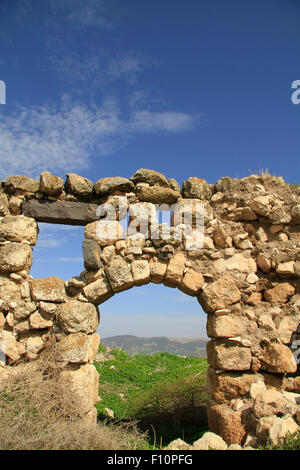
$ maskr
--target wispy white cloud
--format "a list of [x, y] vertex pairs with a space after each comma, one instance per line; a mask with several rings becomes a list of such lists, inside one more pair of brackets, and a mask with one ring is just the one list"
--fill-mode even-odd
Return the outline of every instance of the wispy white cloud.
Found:
[[63, 17], [66, 20], [74, 27], [85, 28], [95, 27], [103, 29], [110, 29], [115, 27], [115, 21], [113, 21], [109, 18], [102, 0], [51, 0], [51, 7], [53, 12], [55, 13], [59, 12]]
[[101, 107], [87, 105], [80, 103], [73, 103], [69, 97], [64, 97], [60, 105], [56, 107], [49, 105], [26, 107], [20, 107], [16, 112], [9, 116], [0, 111], [0, 171], [3, 176], [14, 174], [24, 174], [36, 177], [40, 172], [46, 170], [59, 172], [76, 171], [88, 167], [94, 155], [99, 158], [112, 153], [126, 143], [128, 139], [141, 132], [177, 132], [191, 129], [199, 119], [199, 116], [176, 112], [151, 112], [147, 110], [134, 112], [128, 116], [124, 117], [118, 105], [117, 101], [111, 98], [105, 99]]
[[134, 113], [132, 120], [132, 127], [137, 130], [148, 132], [158, 131], [162, 130], [167, 131], [180, 131], [190, 129], [195, 123], [195, 119], [199, 119], [201, 115], [197, 115], [197, 116], [181, 112], [154, 112], [147, 110], [141, 110]]

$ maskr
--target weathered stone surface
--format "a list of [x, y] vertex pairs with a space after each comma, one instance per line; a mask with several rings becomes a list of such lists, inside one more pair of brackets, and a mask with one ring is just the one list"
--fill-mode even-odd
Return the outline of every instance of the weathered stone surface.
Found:
[[7, 194], [0, 194], [0, 215], [1, 217], [5, 217], [5, 216], [9, 215], [8, 199], [6, 195]]
[[256, 417], [258, 418], [275, 415], [283, 415], [287, 413], [287, 403], [283, 395], [279, 391], [273, 390], [264, 390], [260, 393], [259, 393], [255, 399], [253, 406], [253, 411]]
[[159, 186], [168, 188], [170, 185], [166, 177], [162, 174], [153, 170], [145, 169], [142, 168], [138, 170], [135, 173], [130, 179], [132, 181], [136, 184], [141, 182], [143, 183], [147, 183], [151, 186]]
[[166, 273], [164, 279], [164, 284], [171, 287], [175, 287], [179, 285], [182, 279], [185, 267], [185, 265], [186, 259], [184, 254], [179, 252], [174, 255], [171, 259], [168, 265]]
[[177, 450], [191, 450], [192, 448], [192, 446], [191, 446], [181, 439], [179, 437], [178, 439], [171, 441], [165, 449], [166, 450], [172, 450], [170, 451]]
[[130, 288], [134, 285], [131, 271], [130, 266], [122, 257], [118, 256], [110, 261], [106, 268], [106, 273], [112, 288], [114, 292], [119, 292]]
[[64, 383], [69, 384], [70, 392], [80, 399], [80, 404], [82, 410], [87, 412], [91, 410], [93, 406], [98, 400], [98, 383], [99, 377], [96, 368], [91, 364], [86, 364], [79, 366], [74, 364], [72, 369], [63, 371], [60, 376], [60, 380]]
[[151, 186], [149, 187], [144, 187], [140, 190], [139, 195], [140, 201], [149, 202], [153, 204], [171, 204], [175, 203], [180, 196], [180, 193], [178, 193], [171, 188], [167, 188], [155, 186]]
[[268, 417], [262, 417], [257, 425], [256, 434], [263, 439], [271, 441], [274, 445], [278, 443], [279, 439], [284, 438], [288, 434], [294, 435], [300, 428], [296, 423], [291, 416], [285, 416], [281, 418], [276, 416], [270, 416]]
[[229, 215], [230, 220], [239, 221], [252, 221], [257, 219], [258, 217], [256, 213], [249, 207], [238, 207]]
[[181, 191], [180, 185], [178, 184], [177, 180], [173, 178], [169, 178], [168, 181], [169, 184], [172, 190], [173, 189], [175, 191], [180, 193]]
[[221, 404], [213, 405], [209, 403], [207, 409], [208, 421], [209, 429], [213, 432], [222, 437], [225, 442], [229, 445], [233, 443], [241, 444], [247, 434], [248, 430], [248, 424], [247, 413], [242, 411], [235, 412], [226, 404]]
[[250, 348], [238, 346], [231, 342], [227, 342], [220, 340], [215, 340], [207, 342], [207, 356], [209, 364], [216, 369], [233, 370], [239, 371], [242, 370], [249, 370], [251, 365], [251, 360], [252, 358]]
[[82, 244], [83, 254], [84, 265], [86, 269], [94, 270], [98, 270], [99, 268], [103, 266], [103, 264], [101, 258], [101, 249], [97, 241], [89, 239], [90, 240], [83, 240]]
[[146, 202], [138, 202], [140, 203], [131, 204], [128, 209], [129, 215], [128, 235], [136, 234], [137, 229], [142, 234], [147, 237], [153, 233], [156, 229], [158, 225], [158, 221], [156, 207], [154, 204]]
[[156, 259], [154, 259], [149, 263], [151, 275], [151, 281], [154, 283], [160, 283], [163, 281], [167, 268], [167, 262]]
[[122, 239], [123, 233], [123, 229], [121, 225], [118, 221], [104, 220], [99, 221], [91, 223], [85, 226], [84, 234], [87, 239], [92, 239], [97, 241], [102, 247], [114, 244], [118, 240]]
[[102, 197], [106, 195], [111, 193], [116, 190], [124, 192], [130, 192], [134, 190], [134, 186], [133, 182], [126, 178], [120, 177], [109, 177], [103, 178], [97, 181], [94, 185], [94, 192], [98, 197]]
[[271, 208], [270, 204], [272, 199], [272, 195], [260, 195], [262, 196], [258, 196], [253, 199], [249, 201], [249, 207], [257, 214], [261, 216], [267, 216], [270, 212]]
[[26, 355], [27, 359], [31, 360], [35, 360], [43, 349], [45, 345], [41, 337], [37, 336], [32, 336], [27, 339], [26, 344]]
[[227, 445], [225, 441], [218, 435], [212, 432], [206, 432], [201, 438], [194, 442], [193, 441], [192, 449], [199, 450], [227, 450]]
[[38, 191], [39, 189], [39, 181], [38, 181], [26, 176], [22, 176], [16, 175], [17, 176], [12, 176], [8, 177], [4, 183], [5, 188], [7, 192], [13, 193], [17, 190], [27, 192], [31, 192], [33, 193]]
[[237, 302], [241, 299], [241, 294], [234, 281], [228, 276], [224, 275], [223, 277], [212, 283], [205, 285], [201, 293], [198, 297], [198, 299], [205, 311], [209, 312], [213, 312], [216, 310], [225, 308], [228, 306]]
[[295, 288], [290, 284], [286, 282], [284, 283], [278, 284], [278, 285], [271, 289], [266, 290], [264, 294], [265, 300], [269, 301], [271, 303], [286, 303], [289, 299], [295, 292]]
[[270, 272], [272, 268], [272, 264], [270, 259], [262, 255], [259, 255], [257, 259], [257, 262], [258, 266], [263, 272], [268, 273]]
[[111, 286], [106, 277], [101, 277], [101, 278], [85, 286], [83, 290], [84, 294], [89, 301], [96, 304], [99, 304], [105, 301], [114, 295], [114, 291], [112, 290]]
[[276, 272], [279, 274], [294, 274], [295, 270], [295, 262], [293, 261], [288, 261], [290, 262], [280, 263], [278, 264], [276, 268]]
[[200, 291], [204, 284], [204, 278], [202, 274], [195, 271], [191, 268], [190, 267], [186, 273], [185, 273], [179, 286], [179, 289], [185, 293], [189, 295], [196, 296]]
[[246, 333], [250, 326], [250, 323], [247, 317], [234, 315], [224, 315], [218, 316], [212, 315], [208, 315], [207, 332], [209, 337], [218, 338], [225, 337], [229, 338], [231, 337], [242, 336]]
[[218, 227], [214, 230], [213, 235], [213, 240], [215, 244], [221, 248], [224, 248], [229, 247], [232, 245], [232, 241], [230, 237], [227, 235], [225, 230], [221, 227]]
[[0, 353], [4, 354], [12, 360], [15, 361], [19, 359], [20, 357], [18, 346], [18, 344], [15, 337], [11, 331], [0, 330]]
[[53, 321], [47, 318], [43, 315], [37, 311], [30, 315], [29, 320], [30, 327], [33, 329], [40, 329], [49, 328], [53, 326]]
[[57, 195], [61, 193], [64, 188], [64, 180], [61, 178], [57, 176], [53, 176], [49, 171], [43, 171], [40, 176], [40, 180], [39, 191], [44, 194], [49, 195]]
[[29, 245], [21, 243], [13, 242], [8, 243], [0, 246], [0, 272], [11, 272], [23, 270], [29, 270], [32, 264], [32, 250]]
[[83, 202], [63, 201], [56, 201], [52, 202], [44, 200], [29, 200], [22, 205], [23, 215], [34, 218], [36, 221], [69, 225], [85, 225], [94, 221], [99, 220], [99, 217], [95, 214], [98, 206], [95, 204], [88, 204]]
[[93, 191], [93, 184], [90, 180], [86, 178], [73, 173], [67, 173], [66, 184], [66, 190], [67, 192], [75, 195], [80, 197], [84, 197], [91, 196]]
[[33, 219], [22, 216], [7, 216], [0, 219], [0, 236], [10, 241], [17, 242], [27, 241], [31, 245], [35, 245], [36, 243], [38, 232], [37, 222]]
[[48, 302], [41, 301], [39, 305], [40, 305], [40, 310], [51, 318], [55, 317], [57, 310], [57, 304]]
[[292, 208], [292, 219], [294, 223], [299, 224], [300, 224], [300, 204], [297, 205]]
[[183, 182], [182, 189], [183, 197], [188, 198], [194, 198], [202, 200], [207, 199], [209, 199], [212, 195], [212, 191], [208, 183], [203, 179], [195, 177], [190, 177], [190, 178]]
[[149, 283], [151, 278], [150, 273], [150, 269], [149, 264], [147, 260], [136, 260], [131, 263], [131, 267], [134, 285], [140, 285]]
[[297, 365], [294, 357], [291, 350], [287, 346], [280, 344], [275, 343], [271, 343], [266, 346], [263, 356], [261, 360], [263, 369], [273, 373], [294, 373], [297, 369]]
[[87, 334], [91, 334], [95, 332], [97, 328], [99, 322], [99, 318], [98, 309], [91, 303], [81, 302], [76, 300], [72, 300], [65, 303], [60, 306], [58, 316], [59, 323], [64, 330], [70, 333], [82, 332]]
[[212, 367], [209, 367], [207, 373], [207, 388], [210, 395], [219, 403], [227, 402], [237, 398], [243, 398], [248, 396], [252, 386], [258, 379], [256, 374], [252, 373], [232, 372], [222, 371], [222, 373], [218, 373], [218, 371]]
[[238, 253], [233, 256], [227, 259], [220, 258], [213, 263], [218, 273], [224, 273], [222, 272], [232, 271], [236, 270], [236, 271], [248, 273], [252, 272], [256, 272], [257, 268], [256, 263], [252, 258], [247, 258], [242, 254]]
[[98, 349], [100, 341], [99, 335], [97, 334], [88, 335], [80, 332], [76, 333], [70, 334], [64, 338], [57, 344], [56, 351], [56, 360], [59, 361], [73, 363], [84, 363], [93, 362], [96, 356]]
[[31, 281], [31, 295], [34, 300], [39, 300], [53, 302], [64, 302], [66, 294], [65, 291], [65, 282], [57, 277], [53, 276], [55, 277], [51, 277], [36, 279]]

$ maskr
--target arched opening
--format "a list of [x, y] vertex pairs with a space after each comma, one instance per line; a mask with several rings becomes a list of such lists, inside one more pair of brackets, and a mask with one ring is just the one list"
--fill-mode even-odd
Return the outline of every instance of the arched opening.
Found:
[[99, 374], [99, 394], [96, 406], [100, 420], [110, 418], [119, 422], [138, 421], [137, 425], [141, 431], [147, 431], [150, 445], [166, 446], [172, 441], [179, 438], [191, 444], [202, 436], [208, 429], [206, 410], [206, 376], [208, 364], [206, 358], [206, 316], [195, 297], [189, 296], [178, 290], [160, 284], [150, 283], [118, 293], [100, 305], [100, 323], [97, 331], [101, 338], [100, 352], [96, 358], [95, 365]]

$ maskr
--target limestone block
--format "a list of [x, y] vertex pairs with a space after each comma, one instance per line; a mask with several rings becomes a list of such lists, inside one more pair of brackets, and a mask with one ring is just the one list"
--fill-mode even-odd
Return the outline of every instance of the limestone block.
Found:
[[5, 217], [5, 216], [9, 215], [8, 199], [7, 198], [6, 194], [0, 194], [0, 215], [1, 217]]
[[215, 340], [207, 342], [207, 358], [210, 365], [216, 369], [233, 370], [239, 371], [242, 370], [250, 370], [252, 356], [249, 348], [238, 346], [233, 343], [220, 340]]
[[142, 169], [137, 170], [133, 176], [131, 176], [130, 180], [136, 184], [139, 183], [147, 183], [151, 186], [157, 186], [166, 187], [166, 188], [170, 187], [170, 184], [165, 176], [162, 174], [153, 170], [146, 169], [140, 168]]
[[83, 290], [84, 294], [89, 301], [96, 304], [99, 304], [105, 301], [114, 295], [114, 291], [112, 290], [111, 286], [106, 277], [102, 277], [91, 283], [86, 286], [85, 286]]
[[61, 178], [57, 176], [52, 175], [49, 171], [43, 171], [40, 176], [40, 180], [39, 191], [44, 194], [49, 195], [57, 195], [61, 193], [63, 191], [64, 187], [64, 180]]
[[26, 344], [26, 356], [29, 360], [33, 360], [37, 358], [39, 353], [41, 352], [45, 345], [41, 337], [37, 336], [32, 336], [27, 339]]
[[291, 350], [287, 346], [280, 344], [275, 343], [271, 343], [266, 346], [263, 356], [261, 360], [263, 369], [269, 372], [276, 373], [294, 373], [297, 369], [297, 365], [295, 359]]
[[131, 263], [131, 267], [134, 285], [140, 285], [149, 283], [151, 278], [149, 264], [147, 260], [136, 260]]
[[34, 219], [22, 216], [8, 216], [0, 219], [0, 236], [10, 241], [14, 242], [18, 242], [27, 241], [31, 245], [35, 245], [37, 240], [38, 230], [37, 224]]
[[106, 268], [106, 272], [111, 286], [114, 292], [119, 292], [133, 287], [133, 279], [131, 271], [130, 266], [121, 256], [116, 256], [110, 261]]
[[95, 183], [93, 189], [96, 196], [102, 197], [115, 191], [130, 192], [134, 190], [134, 186], [133, 182], [128, 179], [121, 177], [107, 177], [99, 180]]
[[73, 173], [67, 173], [66, 177], [66, 190], [67, 192], [75, 195], [80, 197], [84, 197], [91, 196], [93, 191], [93, 183], [88, 179]]
[[265, 256], [264, 256], [260, 254], [257, 259], [257, 262], [258, 266], [263, 272], [268, 273], [270, 272], [272, 268], [272, 264], [270, 259]]
[[70, 392], [79, 398], [82, 410], [82, 411], [89, 412], [92, 408], [94, 404], [98, 401], [98, 383], [99, 377], [96, 368], [91, 364], [86, 364], [79, 366], [75, 365], [69, 370], [65, 370], [61, 373], [60, 378], [63, 383], [69, 384]]
[[206, 432], [201, 438], [194, 442], [193, 441], [192, 449], [199, 450], [227, 450], [227, 446], [226, 442], [222, 439], [222, 437], [212, 432]]
[[237, 302], [241, 299], [241, 294], [234, 281], [228, 276], [225, 275], [216, 281], [211, 283], [204, 286], [202, 291], [198, 297], [198, 299], [204, 310], [209, 313], [226, 307]]
[[223, 440], [229, 445], [233, 443], [237, 444], [241, 444], [248, 432], [249, 422], [244, 412], [240, 411], [234, 411], [226, 404], [214, 404], [208, 403], [207, 410], [209, 430], [213, 432], [222, 437]]
[[163, 281], [167, 268], [167, 263], [164, 261], [160, 260], [156, 258], [157, 259], [152, 259], [149, 264], [150, 268], [151, 277], [151, 281], [154, 283], [160, 283]]
[[290, 262], [280, 263], [278, 264], [276, 268], [276, 272], [279, 274], [287, 274], [291, 275], [295, 273], [295, 262], [293, 261], [288, 261]]
[[171, 204], [175, 203], [180, 196], [180, 193], [177, 192], [170, 188], [161, 187], [157, 186], [152, 186], [148, 187], [142, 187], [139, 194], [140, 201], [153, 203], [154, 204]]
[[45, 316], [37, 311], [30, 315], [29, 319], [29, 323], [32, 329], [38, 329], [51, 328], [53, 325], [53, 321], [47, 317], [46, 313]]
[[185, 293], [189, 295], [196, 296], [200, 291], [204, 284], [204, 278], [202, 274], [195, 271], [191, 268], [189, 268], [187, 272], [184, 275], [180, 284], [179, 289]]
[[20, 357], [18, 346], [16, 339], [12, 332], [10, 331], [1, 330], [0, 333], [0, 352], [1, 352], [7, 356], [12, 360], [15, 361], [19, 359]]
[[253, 411], [254, 415], [258, 418], [275, 415], [282, 415], [287, 413], [287, 402], [282, 393], [276, 390], [264, 390], [257, 395], [254, 401], [253, 407]]
[[114, 244], [114, 243], [122, 238], [124, 232], [122, 226], [118, 221], [106, 220], [101, 220], [99, 221], [90, 223], [85, 227], [84, 234], [87, 239], [92, 239], [97, 241], [102, 247]]
[[168, 450], [174, 451], [183, 450], [187, 451], [188, 450], [192, 450], [192, 446], [191, 446], [181, 439], [179, 438], [177, 438], [169, 443], [167, 447], [164, 448], [164, 450], [170, 451]]
[[91, 270], [98, 270], [101, 266], [102, 268], [103, 264], [101, 258], [101, 249], [97, 241], [89, 239], [90, 240], [83, 240], [82, 244], [83, 254], [84, 265], [86, 269]]
[[186, 259], [184, 254], [179, 252], [174, 255], [171, 259], [168, 265], [165, 277], [164, 278], [164, 284], [171, 287], [175, 287], [179, 285], [182, 279], [185, 267], [185, 265]]
[[273, 304], [274, 303], [286, 303], [289, 299], [295, 292], [295, 288], [290, 283], [286, 282], [284, 283], [278, 284], [278, 285], [271, 289], [266, 290], [264, 294], [265, 300]]
[[294, 223], [299, 224], [300, 224], [300, 204], [297, 205], [292, 208], [292, 219]]
[[64, 338], [57, 344], [56, 349], [56, 360], [60, 362], [79, 363], [84, 363], [93, 362], [96, 356], [98, 349], [100, 341], [99, 335], [97, 334], [88, 335], [84, 333], [79, 332], [79, 333], [70, 334]]
[[30, 192], [33, 193], [38, 191], [39, 189], [39, 181], [38, 181], [26, 176], [21, 176], [15, 175], [17, 176], [12, 176], [8, 177], [4, 183], [5, 188], [9, 193], [13, 193], [16, 191]]
[[239, 398], [244, 398], [248, 397], [250, 391], [253, 383], [257, 381], [259, 376], [253, 373], [222, 371], [221, 375], [213, 367], [209, 367], [207, 373], [207, 389], [211, 397], [215, 399], [219, 403], [231, 401], [232, 399]]
[[214, 262], [214, 267], [218, 273], [223, 273], [229, 271], [237, 271], [245, 273], [256, 272], [257, 268], [256, 262], [251, 258], [246, 258], [242, 253], [238, 253], [227, 259], [221, 258]]
[[81, 302], [76, 300], [72, 300], [65, 303], [60, 306], [58, 316], [58, 320], [61, 327], [66, 331], [70, 333], [85, 332], [83, 333], [91, 334], [95, 332], [98, 326], [99, 320], [99, 316], [97, 308], [91, 303]]
[[224, 337], [227, 338], [239, 336], [243, 336], [247, 331], [250, 325], [249, 321], [246, 317], [242, 316], [232, 315], [221, 315], [223, 316], [208, 315], [207, 328], [207, 333], [209, 337], [218, 338]]
[[10, 272], [19, 271], [24, 269], [29, 270], [32, 264], [32, 250], [29, 245], [21, 243], [10, 242], [0, 246], [0, 272]]
[[212, 191], [209, 185], [204, 179], [195, 177], [190, 177], [190, 178], [183, 182], [182, 189], [183, 197], [188, 198], [196, 198], [202, 200], [206, 199], [210, 199], [212, 195]]
[[49, 277], [37, 279], [31, 281], [31, 294], [33, 299], [36, 300], [46, 301], [53, 302], [64, 302], [66, 296], [65, 287], [65, 282], [57, 277]]

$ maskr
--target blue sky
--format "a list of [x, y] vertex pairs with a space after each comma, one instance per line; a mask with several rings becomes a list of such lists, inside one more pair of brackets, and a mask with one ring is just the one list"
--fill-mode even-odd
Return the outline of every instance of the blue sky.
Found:
[[[2, 181], [9, 175], [23, 174], [38, 178], [41, 171], [46, 169], [63, 178], [67, 172], [75, 172], [94, 181], [105, 176], [131, 176], [139, 167], [152, 168], [178, 180], [180, 184], [190, 176], [199, 176], [214, 184], [221, 176], [242, 177], [265, 168], [291, 183], [299, 182], [300, 106], [292, 103], [292, 82], [300, 79], [299, 53], [300, 49], [300, 3], [296, 0], [210, 0], [147, 0], [0, 0], [0, 79], [6, 83], [6, 105], [0, 105], [0, 172]], [[190, 321], [190, 333], [184, 330], [187, 321], [179, 322], [180, 312], [192, 316], [198, 307], [196, 299], [182, 302], [179, 291], [154, 286], [140, 287], [145, 295], [136, 295], [137, 288], [114, 297], [101, 307], [105, 337], [119, 323], [117, 315], [144, 315], [145, 323], [133, 329], [132, 334], [165, 334], [175, 336], [169, 332], [172, 317], [179, 336], [194, 336], [197, 329], [203, 333], [205, 314]], [[81, 252], [82, 228], [41, 226], [39, 244], [35, 249], [34, 277], [57, 274], [66, 280], [82, 270]], [[152, 299], [161, 299], [161, 306], [152, 304], [162, 317], [147, 327], [145, 305], [146, 291]], [[163, 305], [164, 295], [170, 299]]]

